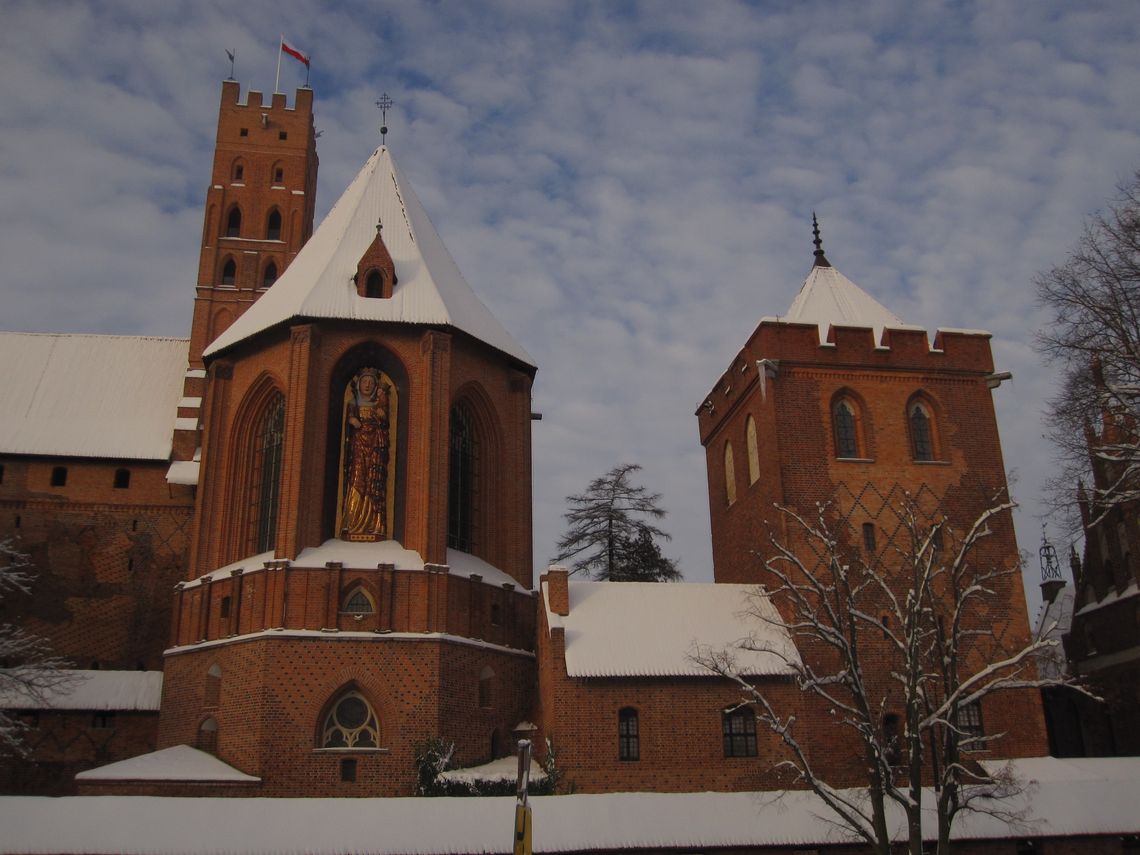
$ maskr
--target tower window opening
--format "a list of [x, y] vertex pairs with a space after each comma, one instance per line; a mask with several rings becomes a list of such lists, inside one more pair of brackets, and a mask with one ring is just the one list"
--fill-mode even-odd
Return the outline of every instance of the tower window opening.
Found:
[[865, 551], [870, 555], [876, 551], [877, 544], [875, 527], [873, 523], [868, 522], [862, 525], [862, 531], [864, 547]]
[[474, 544], [476, 481], [479, 447], [471, 414], [465, 406], [458, 405], [451, 408], [449, 440], [448, 523], [448, 547], [471, 553]]
[[235, 182], [239, 182], [243, 181], [244, 173], [244, 167], [242, 163], [239, 162], [234, 164], [232, 176], [232, 180]]
[[277, 166], [274, 171], [274, 184], [279, 185], [283, 184], [283, 174], [284, 176], [283, 168]]
[[61, 487], [66, 486], [68, 474], [67, 467], [57, 466], [52, 468], [50, 485], [54, 487]]
[[241, 224], [241, 210], [235, 206], [230, 212], [227, 218], [226, 232], [225, 236], [235, 238], [240, 236]]
[[236, 279], [236, 262], [231, 258], [226, 260], [222, 271], [221, 284], [227, 286], [234, 286]]
[[288, 135], [286, 131], [285, 131], [279, 131], [279, 140], [283, 141], [288, 139]]
[[263, 275], [262, 284], [262, 288], [268, 288], [272, 286], [278, 277], [276, 264], [271, 261], [266, 267]]
[[915, 402], [911, 407], [909, 417], [913, 456], [916, 461], [934, 461], [934, 451], [930, 416], [923, 404]]
[[120, 468], [115, 471], [113, 483], [113, 488], [118, 489], [127, 489], [130, 485], [131, 474], [129, 469], [124, 468]]
[[268, 217], [266, 238], [269, 240], [281, 240], [282, 217], [279, 211], [273, 210]]
[[248, 137], [248, 128], [241, 128], [239, 132], [239, 136], [244, 137]]
[[266, 411], [255, 439], [254, 458], [254, 483], [251, 497], [254, 504], [253, 512], [255, 552], [267, 552], [275, 546], [282, 463], [284, 425], [284, 398], [277, 394]]
[[224, 619], [230, 617], [231, 607], [231, 596], [223, 596], [220, 602], [219, 611], [219, 617]]
[[859, 449], [855, 409], [851, 401], [845, 399], [839, 401], [835, 406], [833, 412], [835, 446], [837, 458], [855, 459], [860, 456]]

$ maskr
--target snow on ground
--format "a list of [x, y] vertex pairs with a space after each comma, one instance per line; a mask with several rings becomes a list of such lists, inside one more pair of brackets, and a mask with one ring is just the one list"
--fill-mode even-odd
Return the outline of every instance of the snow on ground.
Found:
[[[237, 855], [309, 853], [316, 855], [418, 855], [422, 853], [494, 853], [511, 851], [514, 798], [294, 799], [107, 797], [0, 797], [0, 845], [5, 853], [123, 853]], [[738, 846], [815, 846], [844, 839], [825, 807], [809, 792], [781, 793], [626, 793], [540, 797], [532, 799], [534, 852], [557, 852], [633, 848], [703, 849]], [[955, 826], [958, 839], [988, 839], [1099, 834], [1136, 834], [1140, 829], [1134, 782], [1140, 779], [1140, 758], [1055, 759], [1035, 758], [1013, 762], [1014, 770], [1028, 787], [1006, 805], [1025, 814], [1019, 823], [988, 815], [965, 816]], [[905, 838], [901, 815], [891, 815], [899, 840]], [[935, 832], [932, 814], [924, 827], [928, 837]]]

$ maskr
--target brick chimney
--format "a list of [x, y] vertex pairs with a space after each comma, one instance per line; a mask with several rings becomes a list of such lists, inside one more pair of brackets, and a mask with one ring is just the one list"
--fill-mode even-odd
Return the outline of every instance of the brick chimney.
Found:
[[568, 615], [569, 611], [568, 578], [568, 572], [566, 567], [558, 565], [550, 565], [544, 578], [548, 586], [548, 595], [551, 610], [555, 613], [564, 616]]

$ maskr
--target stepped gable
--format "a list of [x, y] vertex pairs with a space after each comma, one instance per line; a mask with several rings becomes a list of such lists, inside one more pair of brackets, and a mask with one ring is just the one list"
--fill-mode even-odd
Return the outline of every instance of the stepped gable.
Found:
[[[357, 320], [454, 327], [534, 369], [533, 359], [507, 332], [469, 286], [439, 236], [410, 185], [399, 170], [387, 148], [382, 146], [371, 156], [293, 262], [272, 287], [205, 350], [206, 357], [215, 356], [238, 343], [276, 325], [296, 318]], [[395, 284], [390, 297], [361, 296], [354, 281], [361, 259], [376, 240], [378, 224], [382, 226], [382, 237], [395, 269]]]

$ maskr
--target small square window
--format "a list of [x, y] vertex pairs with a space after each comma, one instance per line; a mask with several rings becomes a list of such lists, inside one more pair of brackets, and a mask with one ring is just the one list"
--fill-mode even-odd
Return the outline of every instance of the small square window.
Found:
[[354, 758], [342, 758], [340, 766], [341, 778], [341, 782], [356, 782], [357, 778], [357, 760]]
[[283, 141], [287, 139], [287, 135], [288, 136], [286, 131], [280, 131], [279, 134], [279, 140]]
[[54, 487], [61, 487], [66, 486], [68, 474], [67, 467], [57, 466], [52, 469], [50, 485]]
[[115, 472], [113, 485], [115, 489], [125, 489], [129, 488], [131, 475], [130, 470], [125, 468], [119, 468]]
[[241, 128], [239, 133], [241, 137], [248, 137], [248, 128]]
[[93, 714], [91, 727], [94, 729], [112, 729], [115, 725], [115, 712], [111, 711], [97, 711]]

